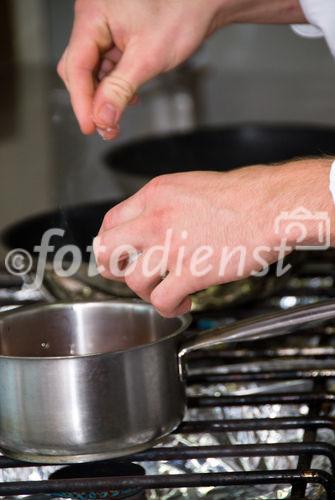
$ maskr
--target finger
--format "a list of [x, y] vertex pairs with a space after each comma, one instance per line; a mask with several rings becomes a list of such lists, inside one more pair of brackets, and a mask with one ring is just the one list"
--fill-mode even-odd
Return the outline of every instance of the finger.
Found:
[[139, 256], [134, 265], [129, 266], [125, 273], [125, 281], [129, 288], [133, 290], [135, 294], [142, 298], [145, 302], [150, 302], [150, 297], [153, 290], [162, 280], [162, 276], [166, 271], [164, 268], [164, 262], [162, 262], [162, 257], [158, 253], [154, 254], [144, 251], [144, 253]]
[[163, 317], [173, 317], [184, 314], [190, 311], [192, 303], [189, 294], [196, 290], [190, 290], [190, 287], [187, 278], [178, 276], [171, 272], [167, 276], [152, 292], [150, 297], [150, 301]]
[[[107, 53], [102, 63], [101, 64], [97, 77], [99, 81], [99, 82], [105, 78], [115, 67], [115, 62], [111, 59], [111, 55]], [[139, 102], [139, 95], [135, 94], [128, 104], [131, 106], [136, 106]], [[117, 50], [119, 49], [114, 48]]]
[[108, 75], [114, 69], [122, 54], [120, 50], [115, 47], [112, 47], [114, 48], [108, 51], [104, 54], [104, 57], [99, 69], [98, 74], [98, 80], [100, 81]]
[[116, 128], [114, 128], [100, 129], [98, 128], [96, 129], [101, 138], [105, 141], [110, 141], [118, 137], [120, 132], [119, 127], [118, 125]]
[[165, 316], [168, 317], [174, 317], [181, 316], [187, 314], [191, 312], [192, 302], [191, 298], [190, 297], [186, 297], [184, 301], [174, 310], [171, 316]]
[[98, 73], [97, 78], [97, 79], [100, 83], [101, 80], [107, 76], [107, 72], [106, 74], [105, 72], [100, 70]]
[[138, 217], [143, 213], [145, 206], [145, 199], [141, 190], [136, 193], [130, 197], [109, 210], [106, 214], [103, 220], [101, 227], [99, 231], [99, 235], [106, 231], [110, 230], [119, 225], [130, 221]]
[[127, 265], [131, 263], [138, 254], [141, 254], [146, 243], [147, 236], [147, 232], [143, 230], [143, 222], [137, 219], [134, 221], [120, 225], [113, 229], [105, 231], [95, 238], [93, 246], [96, 260], [99, 267], [99, 272], [105, 277], [110, 279], [119, 278], [124, 276]]
[[100, 70], [97, 75], [97, 80], [99, 84], [108, 74], [108, 72], [103, 72], [105, 71]]
[[64, 84], [66, 80], [65, 73], [65, 54], [67, 49], [66, 48], [58, 63], [57, 68], [57, 72], [60, 77], [64, 82]]
[[100, 68], [100, 72], [102, 72], [106, 74], [106, 75], [111, 72], [114, 68], [115, 67], [115, 63], [111, 60], [105, 57], [101, 64]]
[[57, 72], [59, 76], [62, 80], [68, 91], [69, 91], [69, 85], [67, 77], [66, 68], [66, 63], [67, 51], [67, 47], [58, 63], [57, 68]]
[[87, 16], [77, 13], [71, 37], [66, 56], [66, 69], [68, 82], [73, 108], [78, 120], [80, 126], [83, 132], [89, 134], [95, 132], [95, 125], [92, 118], [93, 104], [93, 100], [96, 88], [95, 74], [98, 69], [102, 54], [111, 49], [113, 43], [110, 31], [107, 23], [99, 18], [87, 20]]
[[93, 40], [88, 39], [84, 44], [82, 40], [77, 40], [71, 44], [68, 53], [66, 66], [68, 78], [68, 84], [70, 91], [72, 105], [81, 129], [83, 133], [88, 134], [95, 132], [95, 125], [92, 118], [93, 101], [95, 90], [94, 74], [96, 66], [99, 60], [100, 56], [99, 48]]
[[[111, 280], [125, 283], [125, 279], [124, 274], [117, 276], [113, 276], [109, 271], [109, 267], [101, 263], [101, 252], [103, 251], [100, 237], [98, 236], [93, 239], [93, 251], [95, 259], [96, 267], [98, 273], [105, 278]], [[120, 269], [124, 267], [122, 262], [120, 260]], [[125, 260], [125, 264], [127, 263]]]
[[115, 64], [117, 64], [121, 58], [122, 57], [122, 53], [115, 45], [113, 48], [106, 52], [106, 53], [104, 57], [108, 59]]
[[[159, 62], [152, 65], [145, 62], [142, 52], [137, 48], [130, 47], [128, 46], [122, 56], [115, 68], [98, 86], [94, 100], [93, 107], [93, 117], [97, 128], [104, 130], [112, 130], [116, 128], [119, 122], [122, 113], [135, 94], [139, 86], [159, 72], [158, 67]], [[105, 137], [108, 138], [108, 133]]]

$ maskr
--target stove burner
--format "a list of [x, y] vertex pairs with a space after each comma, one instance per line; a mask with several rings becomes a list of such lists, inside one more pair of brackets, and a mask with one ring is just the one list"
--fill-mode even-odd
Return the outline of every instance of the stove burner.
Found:
[[[130, 476], [137, 477], [145, 475], [145, 470], [139, 465], [131, 463], [120, 463], [109, 461], [104, 462], [99, 462], [92, 464], [80, 464], [62, 468], [51, 474], [49, 478], [58, 484], [58, 488], [63, 482], [66, 487], [67, 482], [71, 487], [77, 480], [80, 489], [80, 480], [92, 477], [97, 478], [108, 478], [115, 477], [120, 478]], [[105, 490], [81, 491], [74, 492], [72, 491], [65, 491], [52, 494], [50, 496], [58, 498], [67, 498], [83, 500], [102, 499], [117, 499], [145, 500], [146, 496], [144, 490], [140, 487], [135, 487], [121, 486], [120, 488], [114, 489], [109, 488]]]

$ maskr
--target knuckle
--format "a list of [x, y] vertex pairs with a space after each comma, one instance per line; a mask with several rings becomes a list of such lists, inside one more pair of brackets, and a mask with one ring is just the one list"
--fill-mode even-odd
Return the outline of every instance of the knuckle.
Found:
[[159, 293], [158, 294], [155, 290], [151, 293], [150, 300], [150, 301], [155, 308], [160, 311], [163, 315], [168, 314], [172, 311], [171, 310], [167, 304], [167, 302], [166, 298]]
[[102, 226], [105, 230], [107, 230], [112, 227], [115, 213], [114, 209], [110, 209], [105, 215], [103, 219]]
[[146, 227], [149, 234], [155, 237], [154, 241], [158, 240], [159, 241], [165, 237], [167, 229], [172, 225], [169, 222], [169, 214], [167, 209], [164, 207], [162, 208], [157, 208], [151, 211], [150, 218], [147, 223]]
[[111, 279], [111, 276], [107, 269], [103, 266], [101, 266], [98, 270], [100, 275], [104, 278], [107, 279]]
[[158, 190], [162, 190], [167, 184], [167, 175], [162, 175], [155, 177], [148, 182], [145, 187], [147, 196], [148, 194], [150, 197], [152, 193], [157, 191]]
[[159, 63], [161, 56], [161, 54], [157, 55], [153, 53], [153, 54], [147, 56], [142, 62], [142, 69], [143, 73], [149, 76], [159, 72]]
[[137, 295], [143, 299], [146, 300], [150, 299], [149, 298], [149, 286], [146, 282], [146, 281], [142, 275], [136, 272], [133, 272], [128, 275], [126, 273], [125, 278], [125, 282], [130, 289]]
[[57, 67], [57, 74], [58, 74], [60, 78], [64, 80], [65, 75], [64, 68], [64, 62], [63, 58], [58, 62]]
[[102, 268], [106, 269], [107, 266], [106, 265], [108, 261], [108, 258], [105, 251], [103, 250], [102, 252], [100, 248], [97, 248], [94, 253], [97, 264]]
[[166, 46], [161, 39], [156, 39], [154, 45], [152, 39], [147, 39], [141, 42], [151, 49], [145, 51], [144, 56], [141, 61], [141, 65], [143, 73], [149, 77], [162, 72], [164, 68], [165, 63]]
[[137, 273], [133, 271], [133, 272], [130, 273], [125, 275], [125, 281], [129, 288], [130, 288], [136, 293], [141, 291], [143, 287], [143, 280]]
[[99, 273], [105, 277], [109, 277], [110, 279], [110, 253], [108, 249], [102, 243], [98, 245], [94, 245], [94, 254], [97, 265], [97, 270], [98, 268]]
[[175, 315], [174, 311], [171, 309], [164, 308], [160, 308], [156, 307], [157, 310], [159, 311], [160, 315], [166, 318], [173, 318]]
[[98, 271], [101, 276], [107, 279], [111, 279], [111, 274], [109, 269], [108, 260], [100, 257], [97, 257], [96, 259], [98, 267]]

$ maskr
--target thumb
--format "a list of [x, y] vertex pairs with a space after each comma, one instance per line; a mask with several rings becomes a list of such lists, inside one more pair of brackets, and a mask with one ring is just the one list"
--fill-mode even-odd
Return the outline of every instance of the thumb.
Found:
[[93, 105], [93, 119], [98, 129], [104, 138], [110, 139], [117, 135], [119, 121], [124, 110], [136, 93], [139, 86], [157, 74], [159, 70], [156, 71], [154, 66], [147, 64], [143, 57], [146, 52], [142, 49], [141, 51], [137, 50], [126, 49], [116, 66], [101, 82], [97, 89]]

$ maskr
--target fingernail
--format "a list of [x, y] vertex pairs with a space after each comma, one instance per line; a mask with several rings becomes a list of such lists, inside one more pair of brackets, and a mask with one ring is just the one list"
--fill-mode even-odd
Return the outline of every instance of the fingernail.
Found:
[[102, 138], [102, 139], [106, 141], [114, 139], [118, 134], [119, 132], [119, 127], [112, 128], [110, 127], [106, 129], [97, 128], [97, 131]]
[[112, 132], [114, 133], [119, 132], [120, 128], [119, 124], [114, 125], [116, 126], [111, 127], [107, 127], [106, 130], [106, 131], [110, 133]]
[[105, 130], [97, 128], [97, 131], [98, 133], [104, 141], [108, 141], [109, 139], [109, 137], [107, 137], [106, 132]]
[[105, 141], [110, 141], [114, 139], [118, 136], [119, 133], [117, 129], [113, 129], [112, 131], [108, 131], [100, 129], [97, 129], [97, 131], [102, 139]]
[[100, 126], [100, 128], [104, 127], [104, 126], [108, 127], [112, 127], [116, 125], [117, 119], [117, 112], [115, 108], [111, 104], [105, 103], [100, 108], [96, 116], [96, 120]]

